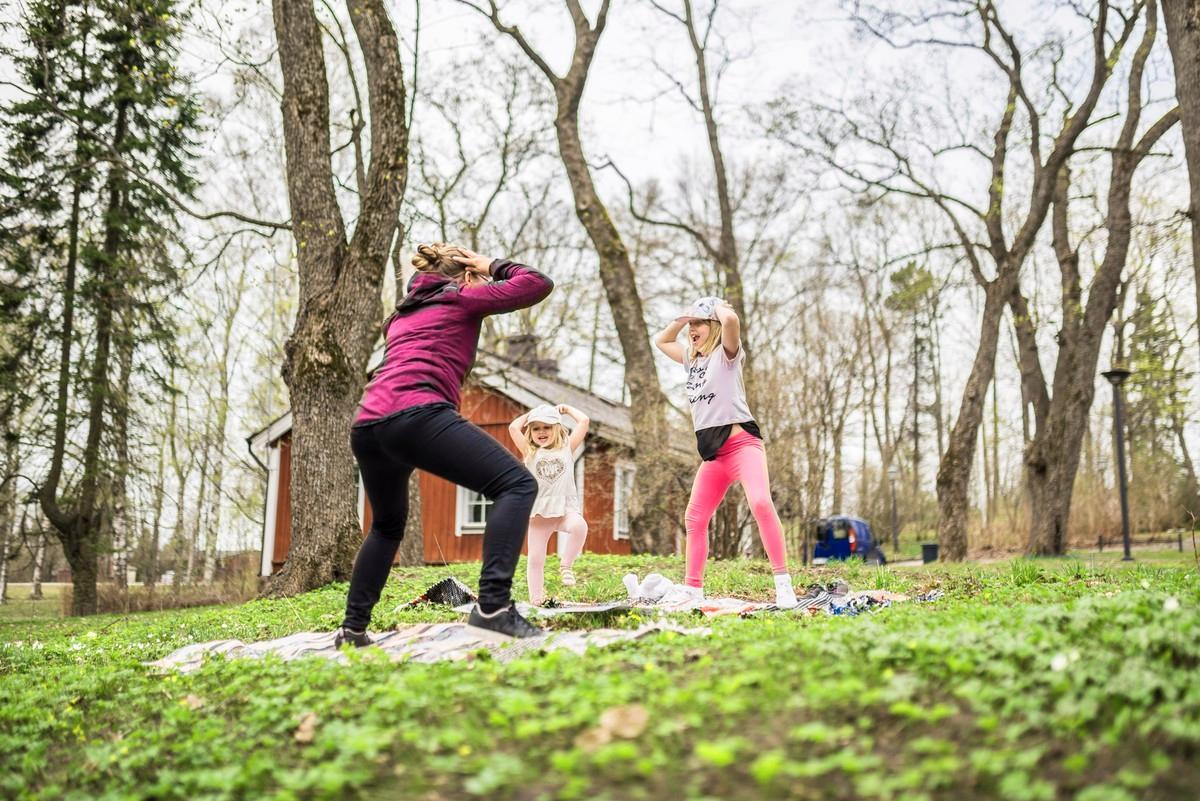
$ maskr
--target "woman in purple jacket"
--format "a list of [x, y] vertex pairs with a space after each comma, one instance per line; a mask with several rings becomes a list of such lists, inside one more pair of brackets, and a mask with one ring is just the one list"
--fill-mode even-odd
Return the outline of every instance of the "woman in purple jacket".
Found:
[[545, 299], [554, 287], [551, 279], [534, 269], [505, 260], [490, 260], [463, 248], [437, 244], [419, 246], [412, 262], [418, 271], [409, 284], [408, 293], [385, 324], [386, 356], [366, 387], [351, 434], [351, 444], [373, 512], [372, 526], [357, 556], [348, 594], [345, 618], [336, 635], [336, 644], [369, 645], [367, 627], [403, 536], [408, 509], [408, 481], [413, 470], [418, 468], [477, 492], [493, 502], [485, 528], [478, 603], [470, 615], [469, 624], [509, 636], [528, 637], [542, 632], [518, 614], [509, 594], [538, 486], [528, 470], [500, 443], [457, 413], [462, 383], [474, 360], [483, 317], [529, 307]]

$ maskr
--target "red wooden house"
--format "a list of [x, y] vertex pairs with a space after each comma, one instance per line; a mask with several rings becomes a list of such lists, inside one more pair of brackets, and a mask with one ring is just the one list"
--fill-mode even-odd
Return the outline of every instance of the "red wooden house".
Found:
[[[519, 456], [506, 429], [514, 418], [541, 403], [567, 403], [584, 411], [592, 419], [588, 436], [575, 461], [576, 483], [582, 495], [583, 513], [590, 526], [585, 551], [600, 553], [629, 554], [628, 506], [633, 487], [633, 427], [629, 408], [602, 398], [557, 378], [553, 366], [542, 359], [515, 360], [481, 352], [464, 388], [460, 412]], [[480, 495], [419, 470], [425, 563], [438, 564], [478, 560], [482, 556], [482, 535], [490, 503]], [[291, 475], [291, 412], [249, 438], [252, 451], [259, 455], [265, 450], [268, 479], [260, 575], [269, 575], [281, 568], [288, 555], [291, 529], [290, 479]], [[360, 483], [359, 511], [364, 533], [369, 530], [371, 513]], [[532, 343], [527, 340], [525, 349], [532, 354]]]

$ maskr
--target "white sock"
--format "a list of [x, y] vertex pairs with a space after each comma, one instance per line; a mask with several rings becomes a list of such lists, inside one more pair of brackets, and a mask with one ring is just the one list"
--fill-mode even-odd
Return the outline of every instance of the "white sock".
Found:
[[795, 605], [797, 599], [795, 595], [790, 574], [786, 573], [774, 574], [774, 579], [776, 591], [776, 601], [777, 605]]

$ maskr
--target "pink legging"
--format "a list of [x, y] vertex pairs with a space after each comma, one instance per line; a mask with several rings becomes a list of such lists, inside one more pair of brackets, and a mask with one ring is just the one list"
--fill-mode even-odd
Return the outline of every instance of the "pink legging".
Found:
[[563, 568], [570, 568], [583, 549], [588, 531], [588, 525], [580, 514], [572, 511], [561, 517], [548, 518], [537, 516], [530, 517], [527, 539], [528, 551], [527, 579], [530, 599], [535, 602], [544, 599], [544, 571], [547, 547], [550, 537], [557, 531], [566, 533], [568, 537], [567, 546], [563, 554], [561, 563]]
[[745, 431], [732, 435], [719, 450], [715, 460], [703, 462], [696, 475], [685, 517], [687, 534], [685, 583], [692, 587], [702, 587], [708, 548], [708, 524], [730, 486], [736, 481], [741, 483], [759, 529], [760, 536], [774, 573], [786, 573], [786, 558], [782, 526], [771, 497], [767, 462], [762, 441]]

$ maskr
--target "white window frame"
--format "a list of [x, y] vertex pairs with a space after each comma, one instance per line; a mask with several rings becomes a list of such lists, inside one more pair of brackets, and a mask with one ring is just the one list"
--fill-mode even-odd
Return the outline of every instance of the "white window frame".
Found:
[[[456, 515], [455, 536], [483, 534], [486, 526], [486, 513], [484, 523], [475, 523], [469, 522], [468, 505], [471, 500], [470, 496], [479, 494], [460, 486], [456, 486]], [[490, 506], [493, 502], [484, 499], [485, 506]]]
[[630, 536], [628, 516], [626, 512], [627, 526], [623, 534], [620, 527], [621, 511], [627, 505], [629, 500], [622, 491], [622, 477], [628, 474], [631, 484], [636, 476], [636, 469], [633, 463], [625, 461], [618, 461], [614, 467], [613, 506], [613, 540], [629, 540]]

